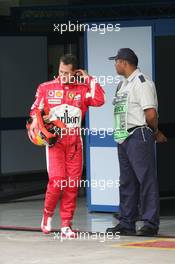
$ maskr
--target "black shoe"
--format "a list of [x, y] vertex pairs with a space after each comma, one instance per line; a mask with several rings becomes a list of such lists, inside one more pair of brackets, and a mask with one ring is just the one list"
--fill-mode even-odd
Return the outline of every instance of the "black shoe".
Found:
[[137, 236], [141, 236], [150, 237], [156, 236], [158, 233], [158, 229], [149, 227], [150, 226], [143, 226], [142, 228], [137, 231]]
[[124, 227], [120, 224], [116, 225], [115, 227], [109, 228], [106, 229], [106, 233], [111, 233], [115, 235], [124, 235], [129, 236], [136, 235], [136, 233], [135, 229], [128, 229]]

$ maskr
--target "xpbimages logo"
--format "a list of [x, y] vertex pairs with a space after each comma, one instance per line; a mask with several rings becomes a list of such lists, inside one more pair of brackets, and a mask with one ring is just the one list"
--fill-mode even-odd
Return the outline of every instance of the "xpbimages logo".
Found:
[[59, 240], [61, 242], [68, 240], [95, 240], [100, 242], [104, 242], [114, 240], [119, 240], [120, 238], [120, 232], [116, 232], [115, 234], [111, 233], [99, 232], [79, 232], [81, 231], [77, 232], [75, 237], [66, 237], [60, 233], [58, 232], [59, 233], [54, 232], [54, 240]]
[[94, 23], [90, 24], [86, 23], [81, 23], [78, 21], [74, 22], [68, 21], [67, 23], [57, 24], [53, 24], [53, 31], [56, 32], [60, 33], [61, 35], [65, 32], [84, 32], [86, 31], [99, 32], [99, 34], [104, 34], [107, 32], [119, 32], [120, 30], [120, 24], [115, 24], [107, 23], [109, 24], [101, 23], [98, 24]]

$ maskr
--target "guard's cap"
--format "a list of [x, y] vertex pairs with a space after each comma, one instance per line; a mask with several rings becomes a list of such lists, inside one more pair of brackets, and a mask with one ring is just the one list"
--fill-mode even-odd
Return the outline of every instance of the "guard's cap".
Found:
[[109, 56], [109, 60], [115, 60], [122, 59], [127, 61], [137, 66], [138, 64], [138, 58], [137, 56], [132, 49], [128, 48], [122, 48], [120, 49], [119, 49], [116, 56], [110, 57]]

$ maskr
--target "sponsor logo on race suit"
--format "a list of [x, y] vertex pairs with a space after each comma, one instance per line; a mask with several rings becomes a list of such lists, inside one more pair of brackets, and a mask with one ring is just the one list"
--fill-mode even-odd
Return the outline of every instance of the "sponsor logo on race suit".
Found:
[[49, 90], [47, 93], [47, 97], [54, 97], [55, 91], [53, 90]]
[[73, 124], [78, 124], [80, 121], [80, 116], [69, 116], [68, 110], [65, 110], [65, 112], [63, 116], [58, 117], [60, 120], [61, 121], [64, 123], [68, 124], [72, 123]]
[[57, 90], [56, 89], [54, 98], [63, 98], [63, 91], [61, 90]]
[[52, 98], [54, 99], [48, 99], [48, 103], [51, 104], [61, 104], [61, 99], [56, 99]]
[[74, 100], [81, 100], [81, 94], [77, 94], [76, 96], [75, 94]]
[[47, 93], [47, 97], [50, 98], [55, 98], [62, 99], [63, 97], [63, 90], [49, 90]]
[[74, 99], [75, 95], [73, 92], [70, 92], [68, 95], [69, 99]]
[[75, 106], [70, 105], [66, 104], [63, 104], [59, 106], [56, 106], [50, 109], [50, 111], [49, 115], [51, 116], [50, 120], [52, 121], [58, 119], [67, 125], [68, 128], [79, 127], [81, 127], [81, 123], [82, 117], [81, 109]]

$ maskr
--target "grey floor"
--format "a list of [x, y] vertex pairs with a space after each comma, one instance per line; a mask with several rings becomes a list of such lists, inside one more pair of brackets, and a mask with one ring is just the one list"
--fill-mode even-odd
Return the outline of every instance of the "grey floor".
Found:
[[[114, 225], [118, 222], [111, 213], [89, 213], [87, 209], [85, 198], [79, 198], [76, 212], [74, 220], [74, 229], [80, 230], [83, 235], [79, 235], [77, 239], [71, 240], [66, 240], [61, 238], [59, 233], [55, 232], [48, 235], [44, 235], [40, 232], [28, 231], [0, 230], [0, 264], [17, 264], [40, 263], [44, 264], [61, 263], [70, 263], [74, 261], [77, 263], [108, 263], [131, 264], [143, 263], [152, 264], [175, 263], [175, 250], [151, 248], [132, 248], [124, 246], [126, 243], [153, 240], [159, 240], [163, 238], [116, 237], [108, 237], [104, 235], [105, 229], [110, 226]], [[0, 204], [0, 226], [35, 227], [39, 227], [42, 216], [43, 202], [43, 196], [36, 196], [8, 203]], [[174, 208], [169, 205], [173, 205], [175, 200], [166, 200], [162, 202], [160, 232], [161, 236], [175, 236], [175, 215]], [[57, 208], [53, 221], [53, 228], [59, 228], [60, 222]], [[95, 232], [92, 235], [84, 232], [89, 231]], [[142, 222], [138, 222], [139, 227]], [[175, 243], [175, 238], [171, 238]]]

